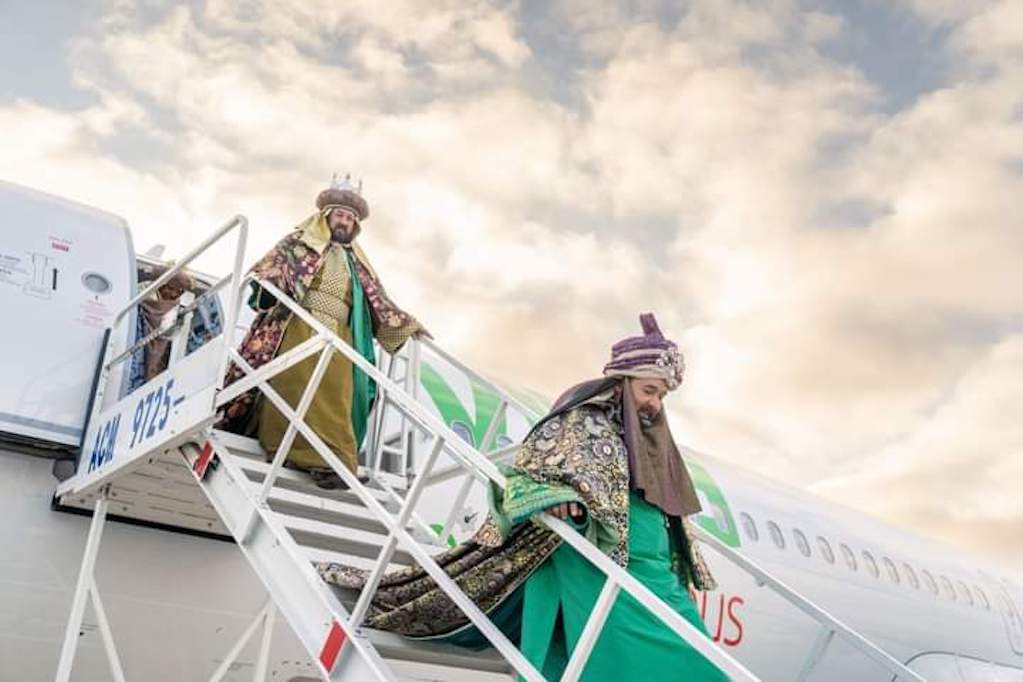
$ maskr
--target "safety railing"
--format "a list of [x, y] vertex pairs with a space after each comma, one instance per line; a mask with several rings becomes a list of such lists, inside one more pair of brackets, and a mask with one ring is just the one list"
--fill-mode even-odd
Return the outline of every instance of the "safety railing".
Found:
[[[222, 334], [225, 347], [230, 347], [234, 338], [238, 310], [237, 299], [241, 292], [243, 273], [243, 264], [248, 231], [248, 220], [243, 216], [237, 215], [225, 223], [134, 297], [115, 314], [103, 351], [99, 374], [86, 425], [92, 422], [94, 418], [109, 403], [106, 399], [112, 372], [116, 367], [132, 358], [135, 352], [157, 337], [172, 333], [170, 365], [181, 359], [183, 345], [187, 335], [192, 314], [204, 300], [217, 295], [226, 288], [231, 296], [228, 306], [229, 316], [225, 319]], [[185, 271], [189, 265], [212, 246], [237, 229], [238, 235], [234, 255], [233, 268], [231, 274], [219, 280], [200, 296], [191, 300], [186, 296], [181, 300], [175, 313], [175, 323], [168, 329], [157, 329], [123, 349], [116, 348], [123, 338], [118, 329], [125, 321], [130, 319], [129, 314], [179, 273]], [[226, 364], [225, 357], [218, 376], [223, 377]]]
[[925, 681], [918, 674], [910, 670], [899, 661], [782, 581], [774, 577], [756, 563], [697, 526], [696, 533], [698, 539], [754, 578], [758, 586], [767, 587], [821, 625], [820, 630], [801, 666], [797, 682], [807, 680], [816, 666], [823, 658], [836, 636], [845, 641], [881, 666], [898, 680]]
[[[923, 682], [921, 677], [876, 645], [801, 594], [770, 574], [756, 563], [697, 526], [697, 538], [712, 548], [725, 559], [753, 577], [758, 585], [767, 587], [820, 625], [819, 633], [801, 666], [798, 681], [806, 680], [828, 651], [832, 642], [837, 638], [845, 641], [881, 666], [896, 679]], [[491, 421], [480, 448], [490, 461], [507, 461], [513, 457], [522, 445], [514, 445], [488, 453], [497, 424], [509, 408], [538, 417], [535, 412], [510, 395], [496, 384], [466, 366], [429, 340], [421, 340], [423, 344], [453, 367], [498, 396], [500, 400], [498, 409]], [[458, 512], [462, 509], [475, 481], [468, 477], [454, 498], [440, 537], [447, 538]], [[460, 466], [454, 465], [429, 473], [421, 472], [417, 475], [427, 477], [426, 485], [430, 487], [464, 474]], [[592, 545], [584, 541], [580, 550], [577, 542], [569, 542], [594, 563], [604, 555], [592, 551]], [[609, 586], [606, 599], [598, 600], [594, 614], [600, 613], [601, 620], [607, 615], [599, 610], [615, 602]], [[592, 641], [587, 640], [585, 631], [579, 645], [592, 646]], [[564, 526], [561, 522], [544, 514], [545, 522], [553, 521]], [[422, 354], [418, 352], [409, 356], [421, 361]], [[580, 540], [577, 534], [571, 537], [573, 541]]]
[[[122, 343], [122, 335], [116, 332], [138, 305], [187, 267], [202, 253], [232, 232], [237, 232], [233, 272], [206, 291], [204, 296], [215, 295], [226, 287], [230, 290], [231, 302], [230, 310], [236, 311], [242, 279], [242, 265], [247, 238], [248, 222], [243, 216], [236, 216], [223, 225], [115, 313], [112, 325], [105, 334], [100, 365], [88, 411], [83, 444], [88, 442], [92, 431], [98, 433], [92, 455], [95, 459], [102, 440], [104, 454], [113, 459], [116, 442], [114, 437], [102, 438], [104, 434], [117, 434], [117, 428], [99, 431], [95, 422], [108, 406], [108, 401], [116, 411], [128, 398], [105, 401], [112, 374], [117, 367], [133, 357], [134, 352], [157, 336], [172, 333], [169, 366], [174, 366], [184, 355], [184, 349], [192, 314], [201, 301], [195, 299], [180, 301], [175, 313], [175, 322], [167, 327], [156, 330], [135, 343], [125, 342], [123, 350], [117, 347]], [[92, 600], [112, 677], [123, 682], [124, 676], [94, 576], [94, 570], [109, 502], [110, 484], [107, 478], [100, 480], [100, 471], [90, 472], [97, 460], [93, 459], [87, 472], [80, 465], [75, 476], [62, 483], [58, 491], [78, 490], [90, 485], [98, 487], [94, 512], [74, 593], [55, 678], [56, 682], [67, 682], [70, 678], [87, 601]], [[226, 322], [223, 332], [223, 342], [229, 347], [234, 332], [235, 318], [232, 314]], [[156, 422], [154, 409], [145, 413], [153, 415], [150, 432]], [[217, 377], [223, 377], [224, 363], [221, 361]], [[151, 406], [157, 402], [150, 393], [147, 405]], [[141, 406], [145, 401], [140, 397], [130, 396]], [[211, 411], [213, 405], [203, 406], [203, 412]], [[160, 389], [161, 403], [166, 393]], [[165, 407], [169, 412], [170, 402], [168, 397]], [[140, 425], [136, 419], [136, 434]], [[84, 446], [79, 457], [87, 450]]]
[[[410, 555], [522, 677], [537, 682], [544, 679], [539, 672], [458, 586], [406, 527], [442, 451], [455, 460], [474, 480], [505, 486], [505, 478], [494, 463], [468, 444], [420, 402], [321, 323], [277, 287], [265, 280], [248, 277], [241, 283], [256, 282], [314, 331], [312, 338], [255, 370], [233, 348], [225, 345], [226, 355], [242, 369], [244, 377], [221, 391], [216, 402], [219, 407], [252, 388], [258, 388], [288, 420], [289, 426], [267, 472], [257, 504], [265, 502], [295, 437], [301, 435], [387, 530], [387, 538], [347, 623], [352, 630], [360, 627], [391, 558], [399, 547]], [[352, 472], [344, 466], [303, 418], [334, 351], [342, 354], [377, 383], [379, 400], [387, 400], [404, 414], [411, 426], [428, 437], [427, 458], [408, 490], [397, 516], [392, 516]], [[737, 680], [758, 679], [731, 655], [722, 650], [659, 598], [562, 521], [543, 514], [547, 526], [606, 575], [606, 584], [563, 679], [575, 679], [585, 662], [617, 594], [623, 589], [714, 665]], [[274, 376], [319, 352], [319, 359], [298, 405], [293, 409], [269, 383]], [[235, 306], [242, 305], [236, 294]]]

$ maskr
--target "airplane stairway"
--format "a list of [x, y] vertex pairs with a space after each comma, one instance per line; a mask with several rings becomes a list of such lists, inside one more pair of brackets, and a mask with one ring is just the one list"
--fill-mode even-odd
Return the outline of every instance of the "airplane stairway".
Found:
[[[390, 371], [380, 371], [269, 282], [257, 282], [315, 331], [312, 338], [253, 371], [233, 348], [234, 325], [245, 289], [252, 280], [240, 270], [247, 226], [240, 216], [225, 225], [148, 288], [152, 292], [223, 236], [238, 231], [234, 270], [210, 290], [227, 290], [229, 299], [224, 334], [187, 356], [173, 350], [170, 368], [127, 396], [116, 392], [116, 368], [133, 350], [119, 350], [116, 333], [108, 336], [77, 474], [60, 485], [55, 496], [62, 504], [93, 508], [93, 519], [73, 600], [56, 680], [69, 681], [85, 605], [91, 599], [114, 680], [125, 680], [94, 576], [95, 561], [108, 512], [232, 537], [267, 591], [267, 602], [210, 679], [219, 681], [247, 641], [263, 630], [254, 680], [266, 679], [271, 631], [278, 615], [290, 626], [324, 680], [399, 680], [389, 663], [398, 660], [441, 665], [452, 669], [515, 673], [537, 682], [544, 678], [431, 558], [447, 546], [442, 542], [471, 485], [505, 483], [495, 461], [514, 452], [514, 447], [488, 453], [495, 434], [491, 427], [478, 449], [461, 438], [417, 397], [419, 340], [407, 344], [402, 381], [396, 380], [395, 359], [390, 359]], [[371, 599], [385, 570], [415, 563], [425, 569], [494, 647], [483, 654], [413, 641], [363, 627]], [[303, 419], [334, 352], [344, 354], [377, 382], [378, 398], [366, 458], [359, 477], [342, 467]], [[542, 521], [606, 575], [606, 582], [562, 679], [577, 679], [620, 591], [628, 592], [660, 620], [734, 680], [759, 679], [725, 651], [717, 647], [646, 588], [561, 521], [545, 514]], [[218, 408], [249, 389], [257, 389], [287, 417], [289, 424], [279, 451], [265, 454], [256, 441], [213, 429]], [[853, 642], [900, 680], [922, 679], [741, 556], [725, 555], [822, 623], [822, 636], [810, 651], [808, 672], [836, 636]], [[314, 486], [307, 475], [283, 467], [287, 452], [299, 434], [318, 450], [348, 486], [346, 491], [325, 491]], [[417, 505], [430, 485], [456, 477], [465, 479], [440, 535], [415, 514]], [[321, 560], [368, 569], [369, 582], [360, 595], [346, 594], [324, 584], [313, 566]], [[268, 380], [303, 360], [318, 357], [314, 372], [297, 406], [291, 407], [273, 389]], [[239, 364], [246, 376], [226, 388], [221, 383], [228, 361]], [[498, 412], [519, 406], [512, 397], [490, 385], [502, 397]], [[385, 456], [401, 460], [397, 473], [385, 471]], [[174, 344], [179, 344], [188, 324], [178, 324]], [[116, 325], [147, 292], [143, 292], [117, 318]], [[191, 311], [183, 305], [179, 318], [186, 321]]]

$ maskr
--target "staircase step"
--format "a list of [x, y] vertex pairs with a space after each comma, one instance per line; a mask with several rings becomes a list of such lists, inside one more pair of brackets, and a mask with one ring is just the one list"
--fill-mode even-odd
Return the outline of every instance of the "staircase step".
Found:
[[[385, 535], [350, 528], [320, 521], [278, 513], [275, 517], [288, 531], [300, 547], [313, 547], [372, 559], [379, 555], [380, 548], [386, 540]], [[414, 563], [412, 557], [402, 549], [394, 552], [393, 563], [410, 566]]]
[[[308, 474], [283, 467], [279, 472], [274, 485], [279, 487], [310, 494], [327, 499], [353, 504], [362, 504], [357, 494], [348, 490], [337, 489], [331, 490], [320, 488], [315, 485]], [[245, 473], [248, 478], [253, 481], [262, 482], [270, 470], [271, 465], [265, 462], [235, 456], [235, 460], [237, 464]], [[397, 502], [385, 491], [371, 487], [367, 483], [366, 488], [372, 496], [386, 508], [393, 512], [397, 511]]]
[[384, 659], [440, 665], [449, 668], [485, 672], [511, 674], [515, 671], [501, 656], [496, 650], [490, 648], [479, 651], [475, 651], [427, 640], [414, 640], [382, 631], [367, 629], [364, 633]]

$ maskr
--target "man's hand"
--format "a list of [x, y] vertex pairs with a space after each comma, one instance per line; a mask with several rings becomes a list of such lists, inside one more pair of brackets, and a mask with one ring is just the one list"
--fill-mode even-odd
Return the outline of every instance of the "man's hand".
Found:
[[562, 520], [570, 519], [578, 523], [584, 521], [586, 516], [586, 511], [584, 506], [575, 502], [565, 502], [550, 507], [545, 510], [553, 516]]

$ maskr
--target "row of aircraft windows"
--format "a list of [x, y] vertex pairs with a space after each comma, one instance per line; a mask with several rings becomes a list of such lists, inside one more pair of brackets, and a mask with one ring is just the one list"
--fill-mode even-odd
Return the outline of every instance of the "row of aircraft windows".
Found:
[[[922, 568], [919, 573], [927, 589], [934, 595], [938, 595], [940, 581], [940, 591], [953, 601], [961, 600], [971, 606], [978, 606], [990, 611], [991, 604], [984, 590], [975, 584], [971, 590], [964, 581], [958, 580], [954, 583], [944, 575], [939, 575], [936, 580], [930, 571]], [[921, 583], [916, 570], [908, 563], [902, 561], [901, 572], [893, 560], [885, 556], [881, 560], [889, 580], [895, 584], [900, 584], [905, 576], [907, 583], [914, 589], [921, 589]], [[740, 519], [746, 536], [753, 542], [759, 542], [759, 531], [753, 518], [747, 512], [741, 512]], [[816, 536], [816, 543], [820, 554], [827, 563], [836, 564], [836, 555], [830, 542], [823, 536]], [[794, 528], [791, 533], [797, 549], [804, 556], [809, 558], [812, 554], [811, 545], [806, 535], [800, 530]], [[838, 547], [847, 568], [854, 572], [860, 570], [856, 554], [846, 543], [840, 543]], [[863, 550], [860, 555], [866, 571], [874, 578], [880, 578], [881, 574], [880, 566], [871, 552]], [[786, 539], [780, 527], [773, 521], [767, 521], [767, 527], [773, 543], [778, 549], [786, 549]]]

